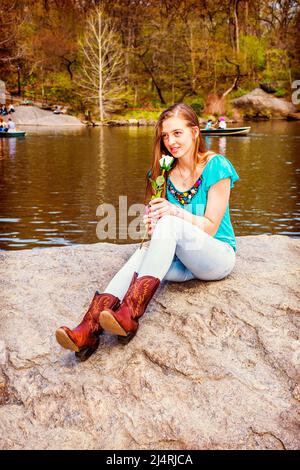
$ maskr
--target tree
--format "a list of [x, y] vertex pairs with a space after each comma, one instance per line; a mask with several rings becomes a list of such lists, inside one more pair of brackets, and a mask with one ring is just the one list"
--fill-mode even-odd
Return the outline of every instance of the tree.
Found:
[[0, 74], [7, 79], [10, 70], [14, 75], [17, 70], [16, 64], [21, 58], [20, 52], [17, 43], [19, 35], [19, 29], [24, 19], [24, 15], [18, 1], [14, 0], [8, 5], [4, 2], [0, 2], [0, 29], [1, 33], [0, 42]]
[[110, 111], [115, 102], [124, 97], [123, 72], [122, 50], [116, 29], [110, 19], [104, 13], [102, 7], [97, 7], [90, 15], [87, 20], [85, 32], [83, 38], [80, 42], [82, 57], [82, 64], [80, 70], [81, 76], [79, 84], [84, 96], [89, 100], [96, 100], [98, 107], [100, 120], [103, 121], [109, 109]]

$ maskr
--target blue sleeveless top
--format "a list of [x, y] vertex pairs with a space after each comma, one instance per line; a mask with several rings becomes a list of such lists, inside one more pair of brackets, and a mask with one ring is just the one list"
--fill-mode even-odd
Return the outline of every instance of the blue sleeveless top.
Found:
[[[186, 191], [178, 191], [169, 178], [167, 180], [167, 186], [166, 197], [170, 202], [187, 210], [191, 213], [198, 216], [203, 216], [205, 212], [207, 201], [207, 196], [209, 188], [220, 180], [227, 178], [231, 178], [231, 183], [230, 187], [233, 188], [235, 182], [240, 179], [238, 175], [230, 161], [225, 157], [219, 154], [217, 154], [210, 159], [203, 170], [202, 174], [193, 187]], [[236, 242], [233, 228], [230, 220], [229, 203], [222, 219], [217, 232], [213, 237], [231, 245], [236, 252]], [[176, 194], [181, 200], [181, 202], [173, 195]]]

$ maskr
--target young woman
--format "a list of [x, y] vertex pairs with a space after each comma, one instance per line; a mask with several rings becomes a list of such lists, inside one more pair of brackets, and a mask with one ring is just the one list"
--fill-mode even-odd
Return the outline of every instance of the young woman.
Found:
[[[136, 334], [139, 324], [139, 320], [162, 280], [182, 282], [193, 279], [211, 281], [223, 279], [232, 272], [235, 262], [236, 243], [229, 213], [229, 204], [230, 190], [239, 178], [231, 163], [224, 156], [206, 151], [200, 134], [198, 118], [192, 108], [182, 103], [178, 103], [165, 110], [160, 116], [157, 122], [151, 169], [152, 180], [161, 174], [159, 162], [163, 154], [173, 156], [174, 160], [171, 170], [165, 174], [166, 180], [165, 193], [159, 198], [151, 200], [144, 218], [151, 240], [148, 247], [138, 248], [131, 257], [109, 283], [103, 294], [96, 293], [89, 308], [82, 321], [75, 329], [71, 330], [65, 326], [58, 329], [56, 333], [57, 340], [62, 347], [75, 351], [77, 356], [84, 360], [98, 347], [100, 334], [104, 331], [118, 335], [119, 339], [126, 343]], [[153, 193], [149, 179], [145, 193], [148, 201]]]

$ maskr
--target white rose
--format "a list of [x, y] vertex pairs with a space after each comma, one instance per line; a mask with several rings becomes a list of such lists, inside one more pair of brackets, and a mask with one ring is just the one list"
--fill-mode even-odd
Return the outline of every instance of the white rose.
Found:
[[168, 155], [163, 155], [159, 162], [161, 168], [167, 170], [167, 172], [170, 168], [175, 158]]

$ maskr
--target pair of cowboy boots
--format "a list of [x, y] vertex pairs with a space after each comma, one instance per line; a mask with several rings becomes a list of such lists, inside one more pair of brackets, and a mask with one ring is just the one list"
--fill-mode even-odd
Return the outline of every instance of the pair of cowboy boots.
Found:
[[138, 320], [144, 313], [149, 303], [160, 283], [160, 279], [150, 276], [143, 276], [138, 278], [136, 273], [134, 273], [130, 286], [121, 304], [118, 298], [110, 294], [96, 292], [90, 306], [81, 323], [75, 329], [71, 330], [65, 326], [60, 327], [56, 332], [56, 338], [58, 342], [62, 347], [75, 351], [75, 355], [82, 361], [87, 359], [98, 347], [100, 334], [104, 331], [117, 335], [120, 341], [124, 343], [128, 343], [136, 333], [138, 326]]
[[128, 343], [136, 333], [139, 325], [138, 321], [144, 313], [148, 304], [155, 293], [160, 283], [159, 279], [152, 276], [143, 276], [139, 278], [137, 273], [134, 273], [130, 286], [120, 306], [115, 310], [108, 308], [105, 309], [100, 313], [99, 322], [102, 329], [110, 333], [117, 335], [120, 342]]
[[103, 330], [99, 323], [99, 315], [103, 309], [108, 308], [114, 309], [118, 307], [121, 301], [116, 297], [108, 293], [100, 294], [97, 290], [86, 314], [84, 316], [80, 324], [72, 330], [65, 326], [60, 327], [55, 333], [57, 342], [64, 348], [75, 352], [75, 355], [82, 361], [86, 360], [97, 350], [99, 343], [99, 337]]

